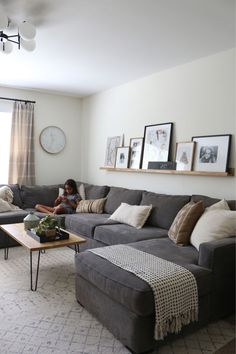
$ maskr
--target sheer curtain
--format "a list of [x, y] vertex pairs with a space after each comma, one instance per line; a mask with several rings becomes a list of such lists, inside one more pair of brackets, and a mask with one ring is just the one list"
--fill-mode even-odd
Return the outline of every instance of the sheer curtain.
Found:
[[32, 103], [14, 102], [12, 118], [11, 140], [10, 145], [9, 177], [9, 183], [14, 183], [31, 185], [35, 185], [35, 171], [34, 148], [34, 104]]

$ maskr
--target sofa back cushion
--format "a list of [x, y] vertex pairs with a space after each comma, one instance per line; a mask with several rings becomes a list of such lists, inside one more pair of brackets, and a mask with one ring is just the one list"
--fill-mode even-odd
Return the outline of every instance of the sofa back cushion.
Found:
[[85, 195], [85, 199], [98, 199], [105, 198], [107, 195], [109, 191], [110, 187], [106, 186], [102, 186], [90, 184], [79, 181], [75, 183], [77, 183], [78, 191], [81, 184], [85, 185], [84, 186]]
[[57, 197], [59, 193], [59, 189], [58, 185], [44, 185], [28, 186], [22, 185], [20, 191], [24, 209], [29, 208], [34, 208], [36, 204], [42, 204], [50, 206], [54, 206], [54, 202]]
[[120, 206], [122, 202], [125, 203], [132, 205], [139, 205], [141, 200], [142, 195], [142, 191], [141, 190], [137, 190], [127, 189], [119, 187], [111, 187], [109, 192], [107, 196], [107, 200], [104, 209], [105, 213], [111, 214]]
[[[204, 206], [205, 208], [209, 207], [214, 204], [220, 201], [222, 199], [213, 198], [203, 195], [192, 195], [191, 201], [192, 200], [194, 202], [203, 201]], [[231, 210], [236, 210], [236, 200], [227, 200], [228, 205]]]
[[7, 185], [12, 190], [13, 194], [13, 204], [18, 206], [18, 207], [22, 208], [22, 202], [20, 192], [20, 188], [18, 184], [1, 184], [0, 187]]
[[142, 195], [141, 205], [152, 205], [153, 207], [150, 215], [146, 223], [149, 225], [160, 227], [165, 229], [169, 229], [175, 218], [180, 209], [186, 204], [190, 201], [190, 196], [184, 195], [167, 195], [144, 191]]

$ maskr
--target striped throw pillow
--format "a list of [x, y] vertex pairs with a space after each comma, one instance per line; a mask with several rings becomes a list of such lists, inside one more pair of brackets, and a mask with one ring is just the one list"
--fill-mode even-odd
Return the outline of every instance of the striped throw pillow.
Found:
[[99, 214], [103, 213], [104, 206], [106, 199], [107, 198], [100, 198], [102, 199], [88, 200], [81, 200], [78, 205], [76, 211], [78, 213], [95, 213]]

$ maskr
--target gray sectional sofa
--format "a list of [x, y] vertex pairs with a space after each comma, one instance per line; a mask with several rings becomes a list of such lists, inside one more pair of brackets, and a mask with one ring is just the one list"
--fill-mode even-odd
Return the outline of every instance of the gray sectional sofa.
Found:
[[[104, 259], [85, 250], [91, 248], [117, 244], [130, 244], [136, 248], [183, 266], [192, 272], [197, 281], [199, 297], [199, 322], [185, 327], [184, 331], [230, 314], [234, 311], [234, 278], [235, 236], [222, 240], [204, 243], [200, 247], [199, 253], [192, 245], [182, 247], [178, 246], [170, 240], [167, 233], [178, 211], [191, 200], [203, 200], [206, 207], [216, 203], [218, 199], [197, 195], [167, 195], [138, 190], [133, 190], [116, 187], [96, 186], [85, 183], [85, 191], [87, 199], [107, 198], [103, 214], [74, 214], [65, 216], [66, 228], [83, 236], [88, 241], [80, 247], [83, 252], [75, 256], [76, 285], [76, 296], [78, 301], [93, 314], [123, 343], [135, 353], [141, 353], [151, 350], [157, 344], [153, 338], [155, 316], [154, 311], [154, 300], [152, 292], [148, 284], [134, 275], [110, 263]], [[0, 224], [22, 222], [24, 216], [38, 203], [51, 205], [56, 198], [59, 185], [30, 187], [26, 186], [11, 185], [14, 195], [14, 203], [24, 210], [0, 214]], [[144, 227], [138, 230], [130, 226], [107, 219], [117, 208], [122, 201], [132, 205], [153, 205], [152, 211]], [[236, 210], [236, 201], [228, 201], [230, 208]], [[0, 246], [4, 247], [4, 234], [0, 234]]]

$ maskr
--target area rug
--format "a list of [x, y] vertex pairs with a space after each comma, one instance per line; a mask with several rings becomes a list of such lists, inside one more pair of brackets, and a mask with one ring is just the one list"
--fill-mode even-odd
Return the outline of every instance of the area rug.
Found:
[[[74, 271], [74, 252], [70, 249], [66, 248], [51, 250], [41, 255], [39, 282], [37, 292], [30, 292], [29, 287], [29, 253], [21, 247], [10, 248], [8, 261], [4, 261], [4, 251], [0, 249], [0, 353], [6, 354], [11, 353], [64, 354], [68, 353], [87, 354], [99, 353], [103, 354], [129, 354], [130, 352], [104, 327], [97, 320], [78, 304], [75, 298]], [[210, 354], [215, 352], [234, 338], [234, 325], [225, 320], [213, 323], [189, 335], [179, 337], [169, 343], [164, 343], [158, 350], [152, 353], [165, 354]]]

